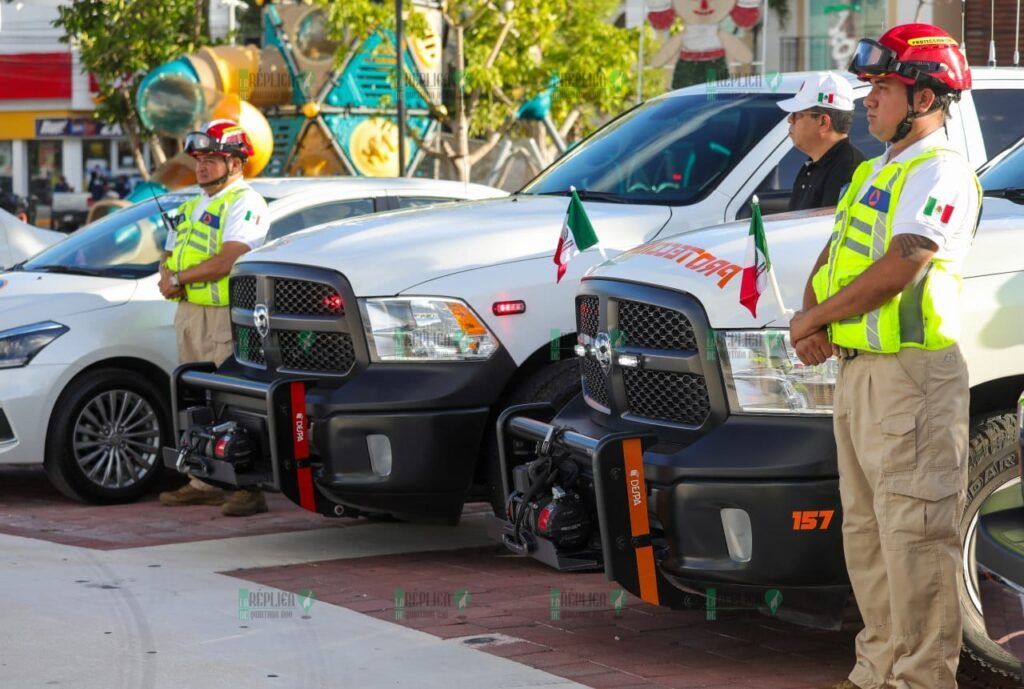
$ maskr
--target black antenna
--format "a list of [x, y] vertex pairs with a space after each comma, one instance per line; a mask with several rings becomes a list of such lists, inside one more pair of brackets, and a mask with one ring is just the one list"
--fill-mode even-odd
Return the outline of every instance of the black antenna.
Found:
[[990, 41], [988, 63], [989, 66], [996, 66], [997, 62], [996, 59], [996, 47], [994, 39], [994, 4], [995, 0], [991, 0], [990, 7]]
[[1013, 61], [1014, 66], [1019, 66], [1020, 62], [1019, 44], [1020, 32], [1020, 16], [1021, 0], [1017, 0], [1016, 7], [1015, 41], [1015, 47]]

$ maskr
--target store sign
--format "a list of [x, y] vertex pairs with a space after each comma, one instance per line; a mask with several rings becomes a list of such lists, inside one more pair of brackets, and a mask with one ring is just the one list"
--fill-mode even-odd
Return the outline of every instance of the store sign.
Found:
[[37, 118], [36, 123], [36, 138], [54, 137], [58, 138], [73, 137], [92, 137], [119, 138], [124, 136], [122, 128], [119, 124], [107, 124], [86, 118]]

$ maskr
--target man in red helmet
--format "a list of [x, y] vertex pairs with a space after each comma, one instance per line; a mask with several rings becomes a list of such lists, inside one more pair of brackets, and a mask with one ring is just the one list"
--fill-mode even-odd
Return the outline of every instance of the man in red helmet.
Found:
[[803, 363], [820, 364], [835, 351], [840, 360], [834, 402], [834, 421], [842, 503], [844, 547], [849, 574], [865, 626], [856, 639], [857, 662], [848, 679], [836, 686], [845, 689], [955, 689], [962, 630], [959, 590], [963, 571], [959, 526], [966, 494], [969, 396], [967, 369], [957, 344], [961, 268], [973, 238], [980, 211], [981, 189], [971, 166], [947, 141], [944, 123], [950, 107], [971, 84], [970, 70], [955, 40], [937, 26], [912, 24], [895, 27], [877, 41], [861, 40], [849, 69], [873, 87], [865, 99], [870, 133], [890, 146], [884, 155], [860, 164], [838, 206], [832, 237], [816, 263], [805, 290], [804, 307], [791, 321], [791, 339]]
[[[221, 119], [206, 123], [200, 130], [186, 135], [185, 150], [196, 162], [196, 177], [202, 192], [178, 208], [176, 228], [169, 234], [160, 271], [160, 290], [165, 298], [178, 301], [175, 323], [180, 364], [210, 360], [219, 366], [232, 354], [228, 275], [240, 255], [263, 244], [269, 224], [268, 208], [264, 199], [243, 181], [243, 166], [254, 150], [245, 131], [231, 120]], [[239, 490], [226, 497], [223, 491], [192, 476], [189, 483], [177, 490], [161, 493], [160, 500], [164, 505], [220, 505], [225, 516], [246, 516], [267, 510], [265, 498], [260, 490]]]

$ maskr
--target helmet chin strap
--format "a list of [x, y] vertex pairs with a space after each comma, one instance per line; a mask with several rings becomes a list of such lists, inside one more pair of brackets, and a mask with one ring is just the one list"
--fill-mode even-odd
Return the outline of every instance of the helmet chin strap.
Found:
[[941, 107], [938, 95], [929, 110], [919, 113], [914, 112], [913, 105], [916, 85], [911, 85], [907, 87], [907, 95], [908, 107], [906, 115], [897, 126], [895, 134], [889, 141], [890, 144], [894, 144], [906, 137], [909, 133], [915, 120], [931, 114]]

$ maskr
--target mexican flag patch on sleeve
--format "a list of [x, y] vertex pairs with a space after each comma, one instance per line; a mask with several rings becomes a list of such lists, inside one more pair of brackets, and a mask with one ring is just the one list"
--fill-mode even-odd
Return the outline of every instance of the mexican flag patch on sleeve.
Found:
[[950, 204], [942, 204], [935, 197], [929, 196], [922, 211], [924, 216], [938, 221], [943, 224], [948, 223], [954, 210], [954, 206]]

